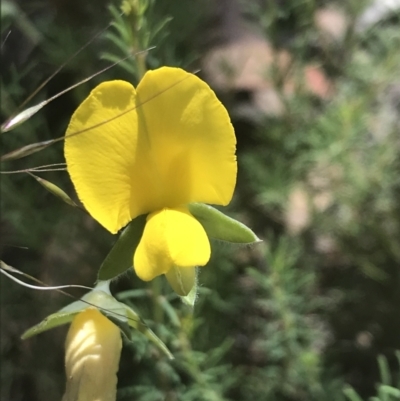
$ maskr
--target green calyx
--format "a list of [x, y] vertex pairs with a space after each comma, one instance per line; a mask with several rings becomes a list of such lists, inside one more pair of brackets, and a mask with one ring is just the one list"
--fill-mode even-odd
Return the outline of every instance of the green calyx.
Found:
[[26, 339], [51, 329], [71, 322], [77, 314], [89, 308], [96, 308], [115, 324], [118, 326], [127, 339], [131, 339], [131, 328], [139, 331], [155, 344], [168, 358], [173, 359], [172, 355], [166, 346], [146, 324], [140, 316], [132, 309], [123, 303], [116, 300], [109, 291], [109, 282], [100, 282], [93, 290], [86, 294], [79, 300], [72, 303], [45, 318], [41, 322], [27, 330], [20, 338]]
[[261, 241], [250, 228], [236, 220], [227, 216], [215, 208], [202, 203], [193, 203], [188, 205], [190, 213], [201, 223], [207, 234], [211, 238], [235, 244], [253, 244]]

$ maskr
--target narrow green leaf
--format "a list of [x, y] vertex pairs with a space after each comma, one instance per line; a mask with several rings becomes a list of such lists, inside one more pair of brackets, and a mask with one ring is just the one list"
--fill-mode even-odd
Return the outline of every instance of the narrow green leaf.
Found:
[[51, 329], [71, 322], [76, 314], [88, 307], [88, 305], [81, 301], [77, 301], [64, 308], [57, 312], [50, 315], [44, 319], [36, 325], [25, 331], [21, 337], [24, 340], [31, 337]]
[[107, 293], [102, 290], [95, 289], [86, 294], [82, 299], [85, 303], [86, 307], [97, 307], [102, 312], [113, 314], [114, 317], [120, 319], [125, 322], [127, 319], [125, 311], [125, 304], [118, 301], [109, 293]]
[[164, 296], [159, 296], [157, 299], [158, 302], [163, 309], [173, 325], [177, 328], [181, 327], [181, 325], [179, 317], [177, 311]]
[[127, 319], [120, 315], [116, 316], [113, 312], [111, 313], [106, 310], [103, 309], [99, 311], [118, 327], [123, 335], [130, 341], [131, 341], [131, 329], [128, 323], [128, 319]]
[[200, 203], [192, 203], [188, 205], [190, 213], [201, 223], [207, 234], [211, 238], [238, 244], [248, 244], [260, 242], [260, 240], [251, 229], [236, 220], [225, 215], [218, 210], [208, 205]]
[[145, 289], [133, 289], [119, 292], [117, 295], [117, 298], [121, 301], [128, 299], [135, 298], [139, 298], [148, 297], [150, 293], [148, 289], [144, 288]]
[[170, 359], [174, 359], [174, 357], [167, 347], [161, 340], [144, 322], [139, 315], [126, 305], [125, 305], [127, 313], [128, 320], [128, 324], [140, 332], [148, 338], [155, 345]]
[[59, 326], [71, 322], [76, 314], [90, 307], [96, 307], [105, 308], [110, 311], [117, 312], [117, 313], [121, 312], [121, 304], [110, 295], [104, 292], [105, 291], [93, 290], [83, 296], [81, 300], [76, 301], [66, 306], [57, 312], [50, 315], [37, 324], [26, 331], [21, 338], [25, 339]]
[[346, 386], [343, 390], [344, 395], [351, 401], [363, 401], [361, 398], [354, 389], [350, 386]]
[[378, 362], [381, 380], [382, 384], [390, 386], [391, 382], [391, 375], [389, 366], [386, 357], [382, 355], [379, 355], [377, 359], [378, 359]]
[[[399, 366], [400, 366], [400, 350], [396, 350], [395, 353]], [[400, 390], [400, 374], [399, 374], [396, 381], [397, 381], [396, 385]]]
[[142, 235], [146, 221], [146, 215], [142, 215], [132, 220], [123, 231], [111, 250], [101, 265], [98, 276], [98, 280], [110, 280], [123, 273], [131, 267], [132, 267], [134, 251], [136, 250]]
[[[111, 32], [109, 32], [104, 35], [105, 39], [107, 39], [111, 41], [123, 54], [126, 54], [127, 53], [126, 44], [120, 37]], [[118, 56], [114, 59], [119, 60]]]
[[131, 333], [129, 328], [130, 324], [129, 325], [126, 309], [126, 305], [118, 301], [111, 295], [99, 292], [95, 294], [98, 298], [94, 300], [92, 298], [92, 304], [96, 305], [99, 309], [99, 311], [116, 324], [118, 325], [125, 336], [130, 339]]
[[153, 27], [151, 34], [152, 34], [152, 37], [154, 37], [168, 25], [173, 19], [172, 17], [166, 17]]
[[378, 392], [382, 399], [384, 399], [384, 397], [388, 399], [390, 399], [390, 397], [394, 397], [396, 399], [400, 400], [400, 390], [388, 385], [380, 385], [378, 391]]
[[131, 338], [131, 333], [128, 326], [133, 328], [141, 333], [156, 345], [168, 358], [173, 359], [172, 355], [164, 343], [155, 334], [135, 311], [125, 304], [118, 301], [112, 296], [102, 291], [98, 291], [94, 290], [81, 298], [99, 307], [101, 312], [116, 324], [118, 325], [124, 335], [129, 339]]
[[48, 316], [38, 324], [30, 328], [22, 335], [21, 339], [26, 339], [61, 325], [72, 322], [75, 315], [84, 310], [91, 307], [96, 307], [109, 319], [120, 328], [121, 332], [129, 339], [131, 338], [131, 332], [130, 327], [136, 329], [151, 341], [170, 359], [174, 358], [166, 346], [145, 323], [138, 314], [126, 305], [118, 301], [111, 295], [99, 289], [95, 289], [84, 295], [82, 299], [68, 305], [57, 312]]
[[25, 331], [21, 337], [24, 340], [43, 332], [67, 323], [70, 323], [78, 312], [74, 312], [62, 314], [58, 312], [50, 315], [38, 324]]

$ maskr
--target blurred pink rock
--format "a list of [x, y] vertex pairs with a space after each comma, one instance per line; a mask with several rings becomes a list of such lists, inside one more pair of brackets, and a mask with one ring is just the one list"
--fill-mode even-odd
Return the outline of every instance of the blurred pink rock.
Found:
[[245, 91], [251, 94], [252, 106], [264, 114], [280, 116], [284, 114], [284, 105], [281, 99], [282, 96], [294, 96], [297, 91], [305, 91], [325, 100], [333, 95], [333, 86], [320, 67], [313, 65], [306, 66], [298, 78], [298, 69], [301, 68], [287, 51], [273, 49], [269, 42], [261, 36], [249, 33], [228, 43], [214, 47], [204, 56], [202, 69], [208, 82], [217, 90], [227, 92], [236, 92]]
[[318, 9], [314, 16], [314, 22], [321, 34], [323, 34], [325, 39], [339, 41], [343, 39], [345, 35], [348, 28], [349, 22], [344, 12], [336, 8], [330, 7]]

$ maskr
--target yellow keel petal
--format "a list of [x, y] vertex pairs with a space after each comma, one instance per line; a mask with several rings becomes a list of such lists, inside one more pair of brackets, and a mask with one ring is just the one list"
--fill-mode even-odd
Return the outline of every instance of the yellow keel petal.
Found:
[[208, 238], [202, 226], [189, 212], [186, 208], [181, 207], [173, 209], [163, 209], [153, 213], [148, 216], [143, 235], [134, 255], [134, 267], [138, 277], [145, 281], [149, 281], [159, 275], [168, 273], [172, 267], [188, 268], [196, 266], [203, 266], [209, 261], [211, 251]]

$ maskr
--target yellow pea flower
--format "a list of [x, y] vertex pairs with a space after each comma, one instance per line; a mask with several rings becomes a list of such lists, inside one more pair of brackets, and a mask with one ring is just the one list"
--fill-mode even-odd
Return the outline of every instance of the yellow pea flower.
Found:
[[116, 401], [117, 374], [122, 344], [120, 330], [117, 326], [104, 316], [96, 308], [89, 308], [76, 315], [67, 334], [65, 359], [67, 380], [66, 390], [62, 401]]
[[140, 214], [148, 214], [147, 221], [141, 240], [134, 254], [133, 266], [140, 279], [148, 281], [164, 273], [175, 290], [185, 296], [192, 287], [195, 279], [195, 266], [204, 266], [210, 259], [210, 243], [202, 226], [190, 213], [186, 205], [193, 202], [227, 205], [232, 197], [236, 181], [237, 166], [235, 153], [236, 139], [227, 111], [207, 84], [197, 77], [178, 68], [164, 67], [146, 73], [136, 89], [130, 83], [123, 81], [112, 81], [100, 83], [74, 113], [66, 133], [65, 154], [68, 170], [79, 197], [90, 214], [110, 232], [115, 233]]

